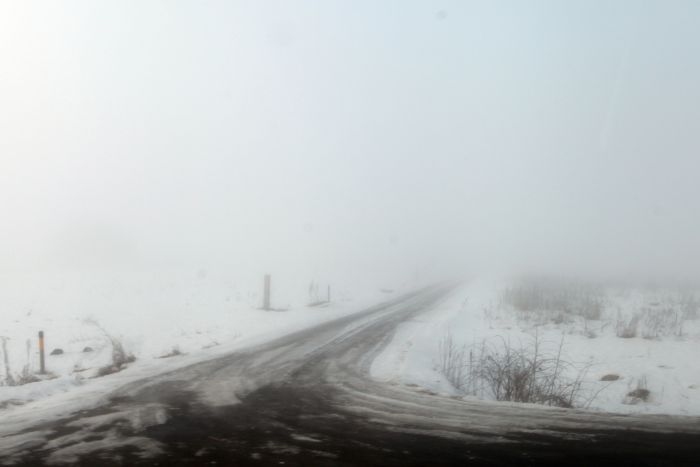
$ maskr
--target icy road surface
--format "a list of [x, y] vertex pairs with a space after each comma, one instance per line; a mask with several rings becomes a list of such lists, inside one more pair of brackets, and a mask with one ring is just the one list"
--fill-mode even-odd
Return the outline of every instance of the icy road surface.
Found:
[[510, 404], [460, 400], [432, 395], [411, 387], [374, 381], [369, 374], [370, 364], [391, 338], [397, 326], [434, 306], [448, 294], [451, 287], [434, 287], [410, 294], [383, 305], [229, 355], [128, 384], [113, 392], [104, 406], [80, 412], [66, 419], [43, 423], [0, 437], [0, 463], [19, 465], [300, 465], [510, 465], [515, 464], [542, 465], [602, 465], [696, 465], [700, 459], [700, 419], [691, 417], [617, 415]]

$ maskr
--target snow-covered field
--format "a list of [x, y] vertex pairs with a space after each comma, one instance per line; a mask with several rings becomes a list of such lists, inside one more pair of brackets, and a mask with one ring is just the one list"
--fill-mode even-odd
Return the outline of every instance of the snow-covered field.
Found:
[[[561, 345], [561, 360], [572, 366], [562, 365], [561, 373], [571, 382], [580, 376], [581, 382], [577, 406], [597, 410], [628, 413], [700, 414], [700, 323], [690, 310], [685, 310], [690, 317], [681, 319], [683, 305], [693, 304], [695, 300], [678, 299], [678, 291], [669, 289], [639, 289], [623, 287], [609, 287], [597, 292], [595, 303], [600, 305], [600, 316], [592, 319], [540, 310], [519, 311], [504, 299], [504, 292], [513, 282], [483, 279], [471, 282], [460, 289], [438, 307], [401, 326], [390, 344], [372, 365], [372, 373], [375, 378], [451, 396], [494, 399], [493, 391], [477, 378], [470, 378], [470, 351], [472, 368], [478, 366], [477, 361], [485, 346], [503, 353], [505, 348], [522, 349], [531, 356], [537, 339], [540, 358], [555, 358]], [[454, 351], [464, 350], [464, 386], [457, 390], [441, 371], [447, 335], [452, 337]], [[636, 389], [645, 389], [650, 392], [647, 401], [627, 396]], [[636, 337], [618, 337], [631, 320], [636, 331]], [[601, 381], [606, 375], [608, 379], [620, 377], [613, 381]]]
[[[42, 411], [68, 413], [76, 407], [95, 402], [105, 393], [123, 383], [213, 357], [357, 311], [394, 296], [401, 289], [392, 284], [364, 285], [353, 288], [333, 286], [330, 304], [312, 307], [307, 304], [326, 298], [326, 284], [320, 283], [311, 291], [309, 282], [289, 277], [272, 276], [272, 306], [285, 311], [261, 311], [262, 277], [240, 279], [210, 272], [178, 273], [171, 272], [155, 275], [121, 274], [91, 276], [64, 273], [38, 278], [30, 278], [15, 274], [4, 278], [0, 293], [0, 336], [5, 340], [5, 351], [0, 345], [0, 411], [5, 422], [15, 416], [41, 417]], [[112, 363], [112, 338], [121, 343], [126, 353], [134, 356], [136, 360], [118, 373], [96, 378], [100, 370]], [[46, 368], [50, 376], [29, 384], [16, 384], [39, 372], [38, 335], [39, 330], [46, 332]], [[56, 349], [62, 349], [62, 355], [49, 355]]]
[[[219, 274], [200, 271], [193, 274], [86, 276], [64, 274], [42, 278], [34, 289], [25, 276], [5, 277], [0, 295], [0, 334], [5, 340], [6, 353], [0, 346], [0, 411], [4, 421], [15, 424], [73, 412], [77, 408], [99, 403], [101, 397], [121, 384], [223, 354], [363, 309], [391, 297], [416, 284], [355, 285], [354, 289], [335, 287], [330, 305], [309, 308], [308, 303], [324, 296], [324, 283], [310, 292], [308, 281], [273, 277], [273, 306], [287, 311], [267, 312], [260, 310], [262, 277], [246, 281]], [[481, 279], [461, 287], [437, 307], [400, 326], [391, 343], [375, 361], [371, 370], [375, 378], [451, 396], [494, 399], [492, 392], [481, 382], [469, 380], [459, 389], [440, 370], [447, 335], [452, 337], [453, 347], [476, 360], [486, 346], [532, 349], [537, 338], [539, 356], [556, 355], [561, 347], [561, 361], [571, 363], [560, 371], [569, 379], [582, 378], [577, 405], [596, 410], [630, 413], [700, 414], [700, 366], [695, 355], [700, 354], [700, 319], [680, 318], [675, 292], [663, 289], [651, 290], [611, 288], [596, 296], [594, 302], [600, 305], [600, 315], [591, 318], [540, 310], [521, 311], [504, 297], [512, 282]], [[47, 355], [46, 365], [51, 379], [20, 385], [7, 384], [38, 372], [37, 334], [42, 329], [46, 334], [47, 354], [60, 347], [62, 355]], [[112, 359], [111, 337], [119, 341], [136, 360], [119, 373], [95, 377]], [[642, 387], [650, 392], [648, 400], [632, 400], [627, 394]], [[637, 315], [636, 337], [618, 337]], [[601, 381], [611, 374], [620, 378], [614, 381]], [[665, 319], [655, 321], [648, 319], [658, 314]]]

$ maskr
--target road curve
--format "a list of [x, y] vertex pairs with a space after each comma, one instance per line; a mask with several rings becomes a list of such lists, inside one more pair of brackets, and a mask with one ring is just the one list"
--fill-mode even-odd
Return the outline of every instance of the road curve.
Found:
[[83, 466], [122, 465], [289, 465], [315, 466], [358, 465], [567, 465], [700, 465], [700, 419], [694, 417], [628, 416], [509, 404], [460, 400], [431, 395], [416, 388], [379, 382], [370, 377], [368, 368], [401, 323], [430, 308], [450, 291], [450, 286], [439, 286], [421, 290], [365, 311], [280, 338], [269, 343], [124, 386], [113, 392], [106, 405], [0, 439], [0, 463], [19, 465], [43, 465], [66, 464]]

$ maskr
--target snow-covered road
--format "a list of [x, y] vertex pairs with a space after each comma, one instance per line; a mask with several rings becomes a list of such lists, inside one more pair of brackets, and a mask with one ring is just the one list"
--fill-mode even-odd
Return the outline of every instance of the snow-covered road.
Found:
[[452, 287], [432, 287], [361, 312], [221, 357], [127, 384], [111, 394], [107, 404], [57, 421], [44, 422], [0, 438], [3, 462], [24, 465], [67, 463], [77, 465], [265, 465], [281, 463], [291, 465], [451, 465], [528, 462], [533, 465], [560, 464], [567, 455], [570, 465], [611, 462], [645, 465], [696, 459], [700, 452], [700, 419], [688, 417], [616, 415], [522, 405], [457, 399], [433, 395], [414, 387], [379, 381], [370, 376], [370, 366], [401, 323], [428, 311], [447, 296]]

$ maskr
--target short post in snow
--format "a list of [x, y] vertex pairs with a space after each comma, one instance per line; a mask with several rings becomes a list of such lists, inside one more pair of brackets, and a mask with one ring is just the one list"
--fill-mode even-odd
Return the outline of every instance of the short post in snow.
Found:
[[327, 302], [330, 303], [331, 301], [331, 288], [330, 283], [327, 287]]
[[45, 364], [45, 348], [44, 333], [43, 331], [39, 331], [39, 333], [38, 337], [39, 337], [40, 369], [39, 373], [41, 374], [45, 374], [46, 373]]
[[263, 309], [267, 311], [271, 310], [270, 301], [271, 279], [270, 274], [266, 274], [264, 278], [264, 288], [263, 305]]

